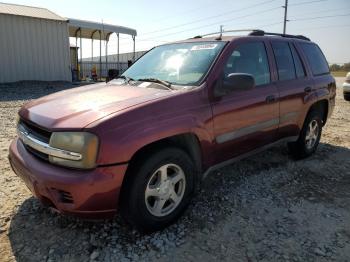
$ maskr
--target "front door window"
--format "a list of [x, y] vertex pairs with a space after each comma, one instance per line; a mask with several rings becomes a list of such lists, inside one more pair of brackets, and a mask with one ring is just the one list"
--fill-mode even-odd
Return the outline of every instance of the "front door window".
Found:
[[265, 47], [263, 42], [253, 42], [251, 43], [241, 44], [234, 50], [229, 58], [227, 63], [224, 69], [224, 78], [228, 77], [229, 74], [234, 73], [245, 73], [250, 74], [254, 77], [256, 86], [264, 85], [270, 83], [270, 73], [266, 51]]

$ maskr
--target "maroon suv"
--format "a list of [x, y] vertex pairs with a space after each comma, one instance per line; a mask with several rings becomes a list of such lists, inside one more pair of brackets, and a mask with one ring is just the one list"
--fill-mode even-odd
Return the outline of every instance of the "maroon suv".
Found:
[[126, 220], [143, 230], [157, 230], [171, 223], [184, 211], [200, 181], [211, 171], [280, 142], [287, 142], [292, 155], [298, 158], [306, 157], [315, 152], [320, 140], [322, 128], [331, 114], [335, 103], [335, 82], [329, 71], [327, 62], [319, 47], [304, 36], [282, 35], [253, 31], [248, 36], [196, 38], [155, 47], [143, 56], [120, 77], [108, 83], [101, 83], [60, 92], [29, 102], [19, 111], [18, 136], [11, 144], [9, 158], [14, 171], [21, 177], [32, 192], [42, 202], [63, 213], [92, 218], [111, 217], [118, 209]]

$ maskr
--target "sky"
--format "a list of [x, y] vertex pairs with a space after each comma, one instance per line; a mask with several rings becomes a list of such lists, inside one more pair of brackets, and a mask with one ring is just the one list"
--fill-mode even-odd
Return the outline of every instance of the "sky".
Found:
[[[111, 0], [88, 1], [81, 0], [2, 0], [8, 3], [28, 5], [46, 8], [64, 17], [88, 20], [129, 27], [137, 30], [136, 45], [136, 51], [147, 50], [157, 45], [171, 41], [185, 39], [198, 35], [220, 31], [219, 30], [221, 24], [224, 30], [241, 29], [262, 29], [266, 31], [282, 33], [283, 29], [284, 6], [285, 0], [217, 0], [213, 1], [207, 0], [178, 0], [174, 1], [158, 0], [127, 0], [123, 1]], [[287, 34], [305, 35], [318, 44], [325, 54], [329, 63], [341, 63], [350, 62], [350, 0], [288, 0], [288, 13]], [[132, 40], [130, 35], [120, 35], [120, 53], [132, 52]], [[117, 37], [113, 34], [108, 45], [108, 54], [116, 54], [117, 46]], [[86, 39], [83, 43], [83, 57], [89, 57], [91, 53], [91, 41]], [[98, 44], [95, 40], [94, 53], [98, 52]], [[75, 43], [74, 38], [70, 41]]]

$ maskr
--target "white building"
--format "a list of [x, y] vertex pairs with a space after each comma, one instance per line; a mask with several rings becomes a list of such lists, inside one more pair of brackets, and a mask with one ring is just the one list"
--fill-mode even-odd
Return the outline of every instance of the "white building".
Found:
[[[49, 81], [72, 81], [72, 69], [77, 69], [78, 60], [73, 66], [74, 59], [77, 55], [76, 49], [70, 48], [69, 37], [95, 39], [99, 41], [108, 41], [111, 34], [116, 33], [119, 40], [119, 34], [126, 34], [131, 35], [135, 43], [136, 30], [125, 27], [110, 25], [102, 25], [98, 23], [73, 19], [64, 18], [46, 9], [28, 6], [0, 3], [0, 83], [12, 82], [28, 80]], [[100, 59], [100, 68], [102, 68], [102, 63], [109, 63]], [[80, 51], [83, 46], [79, 46]], [[81, 60], [81, 50], [79, 59]], [[72, 51], [76, 52], [71, 55]]]

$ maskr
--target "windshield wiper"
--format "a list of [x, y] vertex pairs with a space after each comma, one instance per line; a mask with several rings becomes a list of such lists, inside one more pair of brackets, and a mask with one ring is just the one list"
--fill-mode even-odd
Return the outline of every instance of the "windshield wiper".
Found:
[[128, 84], [130, 81], [134, 81], [134, 79], [123, 75], [119, 76], [118, 75], [117, 79], [124, 79]]
[[172, 86], [171, 88], [171, 83], [167, 81], [158, 79], [156, 78], [145, 78], [141, 79], [136, 80], [138, 81], [151, 82], [158, 83], [166, 87], [170, 90], [173, 90]]

